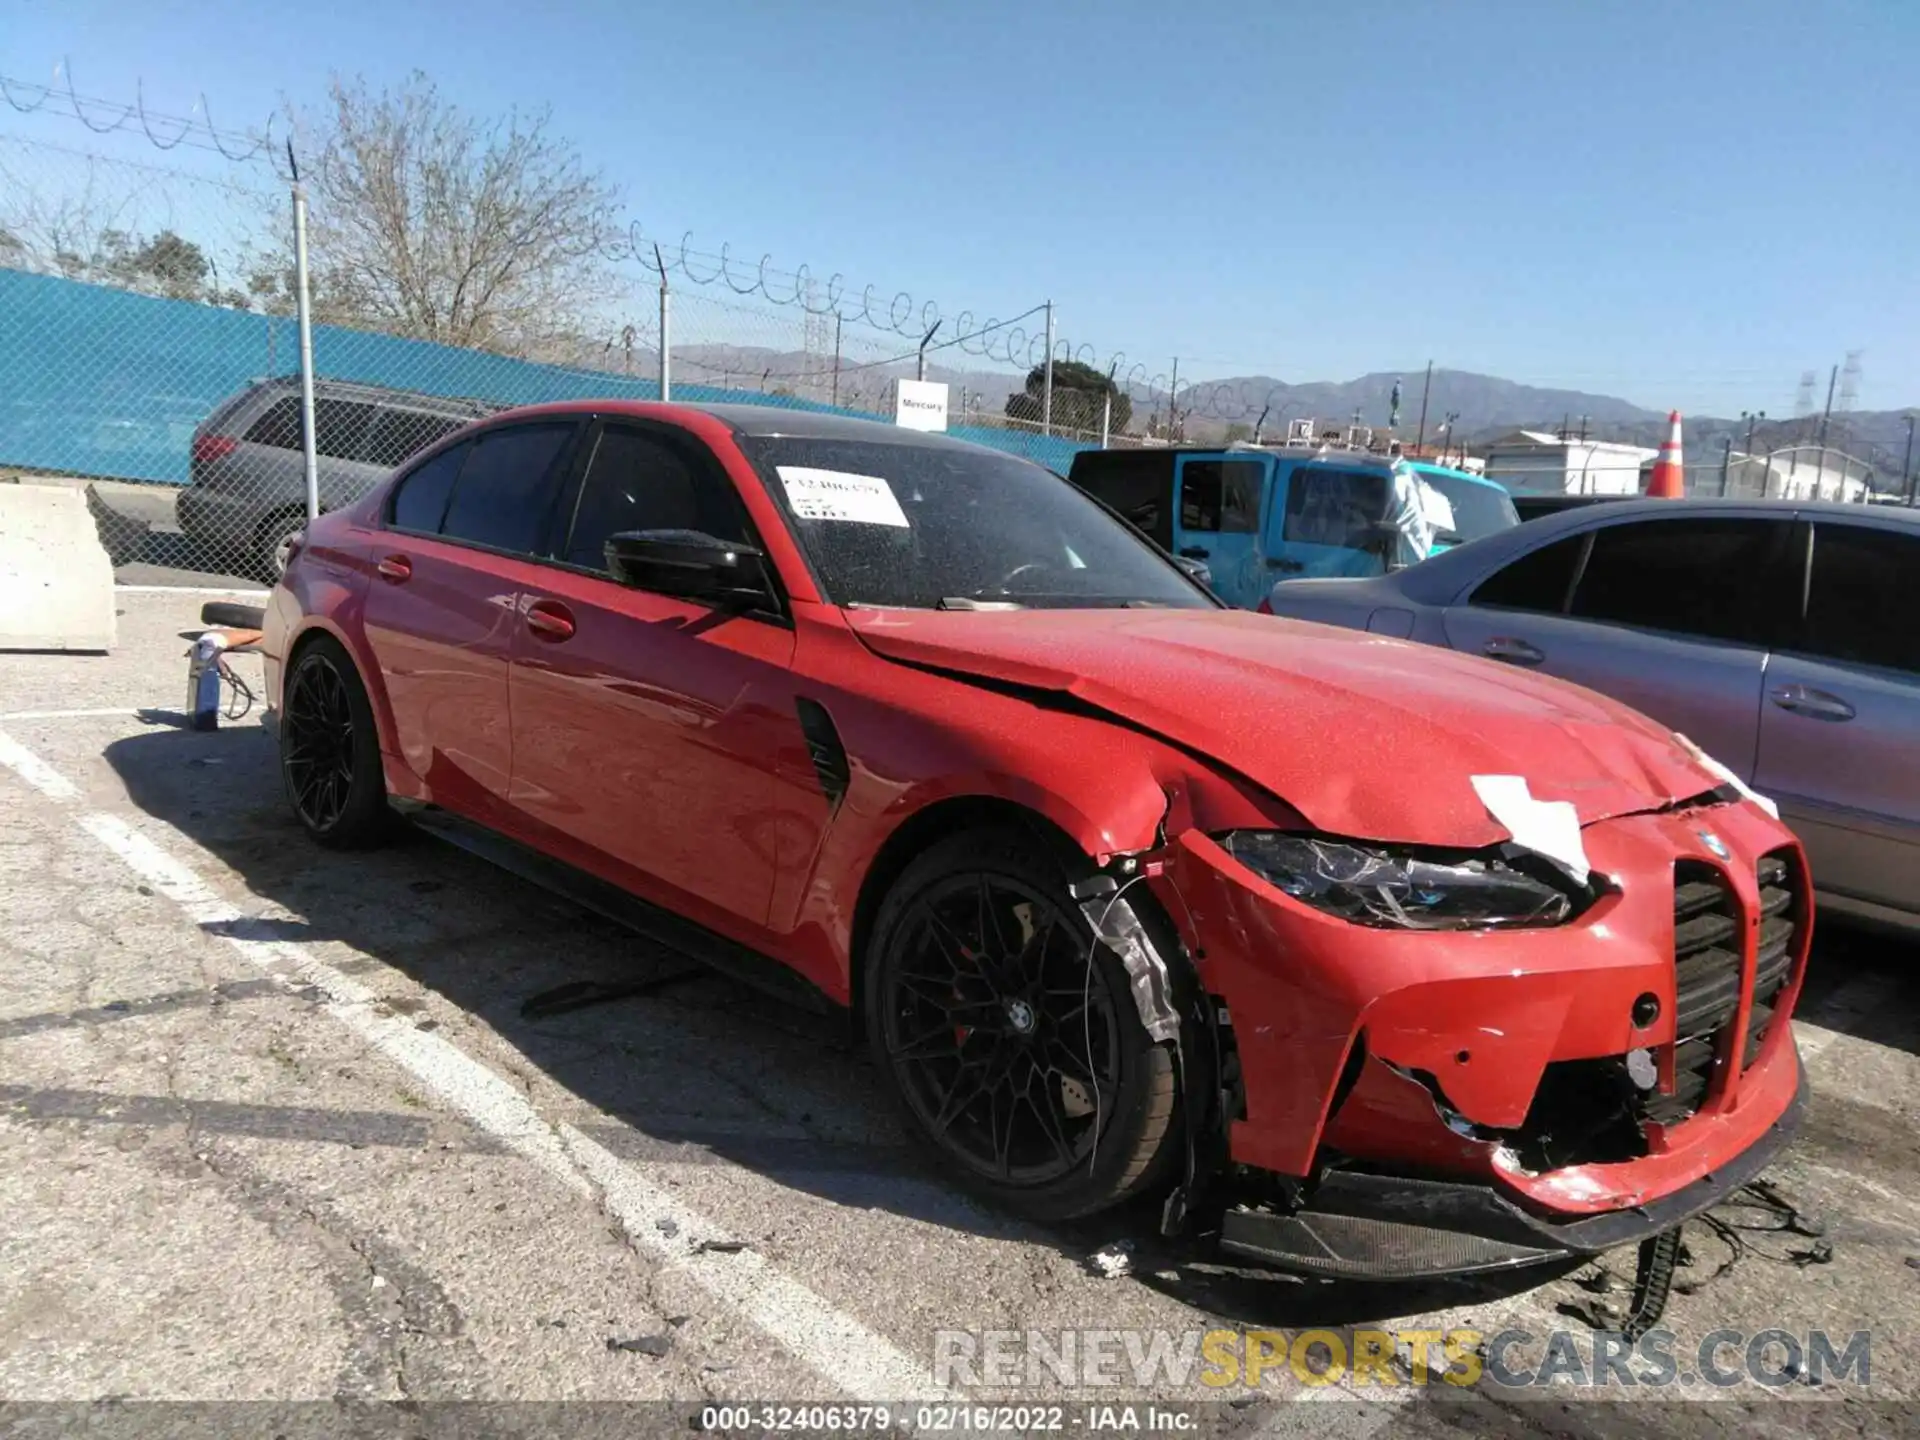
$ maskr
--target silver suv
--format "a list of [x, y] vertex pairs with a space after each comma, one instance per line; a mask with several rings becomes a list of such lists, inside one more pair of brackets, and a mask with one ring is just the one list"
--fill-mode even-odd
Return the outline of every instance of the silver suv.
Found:
[[1266, 606], [1274, 613], [1429, 643], [1562, 677], [1620, 699], [1688, 737], [1778, 807], [1806, 846], [1821, 899], [1831, 912], [1920, 930], [1920, 511], [1878, 506], [1699, 500], [1622, 500], [1531, 521], [1388, 576], [1355, 580], [1297, 580], [1275, 585]]
[[[223, 403], [196, 430], [191, 441], [191, 481], [175, 502], [181, 532], [205, 553], [238, 558], [249, 573], [272, 582], [284, 568], [288, 541], [305, 523], [305, 480], [298, 376], [262, 380]], [[325, 512], [364, 495], [396, 466], [447, 434], [500, 408], [480, 401], [440, 397], [320, 378], [315, 384], [315, 429], [320, 507]]]

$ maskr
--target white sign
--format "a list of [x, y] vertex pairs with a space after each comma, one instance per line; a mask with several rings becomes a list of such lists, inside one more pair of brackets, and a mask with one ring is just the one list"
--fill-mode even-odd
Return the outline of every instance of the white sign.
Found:
[[809, 467], [777, 466], [778, 471], [794, 514], [800, 519], [837, 521], [905, 528], [910, 524], [887, 481], [881, 477]]
[[946, 383], [903, 379], [896, 382], [896, 424], [917, 430], [944, 432], [948, 427], [949, 387]]

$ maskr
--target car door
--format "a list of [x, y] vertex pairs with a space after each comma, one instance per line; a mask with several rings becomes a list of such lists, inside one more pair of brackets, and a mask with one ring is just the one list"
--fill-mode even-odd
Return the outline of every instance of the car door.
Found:
[[1262, 501], [1273, 462], [1263, 455], [1184, 454], [1177, 457], [1175, 476], [1175, 555], [1206, 562], [1212, 578], [1212, 588], [1228, 605], [1251, 609], [1264, 597], [1270, 584], [1261, 561], [1258, 539]]
[[729, 612], [704, 603], [629, 587], [611, 577], [603, 549], [610, 534], [637, 530], [692, 530], [751, 544], [751, 526], [732, 482], [706, 446], [679, 427], [621, 420], [600, 425], [589, 441], [590, 454], [553, 555], [526, 596], [514, 635], [510, 689], [514, 731], [513, 804], [520, 813], [561, 840], [579, 862], [611, 861], [621, 882], [723, 930], [731, 920], [765, 924], [777, 867], [775, 765], [780, 752], [805, 754], [790, 677], [795, 635], [784, 614]]
[[1444, 612], [1443, 623], [1450, 647], [1574, 681], [1620, 700], [1686, 735], [1746, 780], [1754, 774], [1762, 688], [1771, 644], [1784, 630], [1799, 592], [1790, 518], [1679, 513], [1596, 526], [1546, 544], [1505, 564]]
[[1908, 911], [1920, 911], [1920, 618], [1920, 530], [1814, 516], [1810, 527], [1811, 565], [1804, 622], [1768, 666], [1754, 787], [1774, 798], [1807, 849], [1817, 882], [1825, 890]]
[[429, 787], [435, 803], [495, 826], [511, 820], [505, 808], [512, 761], [507, 668], [518, 623], [518, 601], [546, 537], [567, 455], [580, 423], [568, 419], [498, 427], [433, 455], [398, 481], [388, 503], [385, 530], [377, 539], [364, 607], [364, 630], [391, 705], [400, 760]]

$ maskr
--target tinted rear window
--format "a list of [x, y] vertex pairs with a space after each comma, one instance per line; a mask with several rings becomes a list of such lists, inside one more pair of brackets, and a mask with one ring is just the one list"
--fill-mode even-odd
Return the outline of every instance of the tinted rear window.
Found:
[[555, 494], [554, 466], [576, 426], [571, 422], [516, 426], [487, 433], [477, 440], [471, 456], [461, 471], [440, 532], [450, 538], [516, 553], [532, 553], [539, 547]]
[[391, 504], [391, 523], [397, 528], [428, 533], [438, 532], [454, 482], [471, 447], [471, 443], [453, 446], [428, 460], [397, 484]]
[[1471, 604], [1546, 613], [1559, 613], [1564, 609], [1587, 537], [1582, 533], [1553, 542], [1516, 559], [1484, 580], [1468, 598]]
[[1920, 673], [1920, 536], [1823, 521], [1816, 523], [1807, 614], [1800, 648], [1826, 658]]
[[[374, 406], [365, 403], [318, 397], [315, 402], [315, 447], [317, 455], [339, 459], [358, 459], [361, 443], [373, 418]], [[248, 442], [291, 451], [303, 451], [301, 400], [297, 394], [279, 399], [253, 423], [244, 437]]]
[[1777, 643], [1798, 600], [1796, 572], [1788, 555], [1792, 526], [1787, 520], [1687, 517], [1623, 523], [1598, 530], [1570, 606], [1572, 616], [1758, 646]]
[[368, 463], [390, 468], [398, 465], [468, 423], [465, 419], [411, 410], [381, 408], [361, 446], [361, 458]]

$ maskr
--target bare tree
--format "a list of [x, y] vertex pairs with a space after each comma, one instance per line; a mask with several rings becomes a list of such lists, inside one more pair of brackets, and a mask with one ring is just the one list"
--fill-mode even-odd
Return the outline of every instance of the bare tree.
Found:
[[311, 180], [311, 228], [316, 311], [325, 319], [380, 328], [452, 344], [525, 355], [543, 350], [557, 337], [579, 331], [607, 282], [606, 247], [618, 227], [617, 195], [600, 173], [586, 167], [572, 144], [549, 134], [546, 110], [479, 123], [440, 96], [431, 81], [417, 71], [400, 89], [371, 93], [362, 81], [332, 84], [326, 144]]

